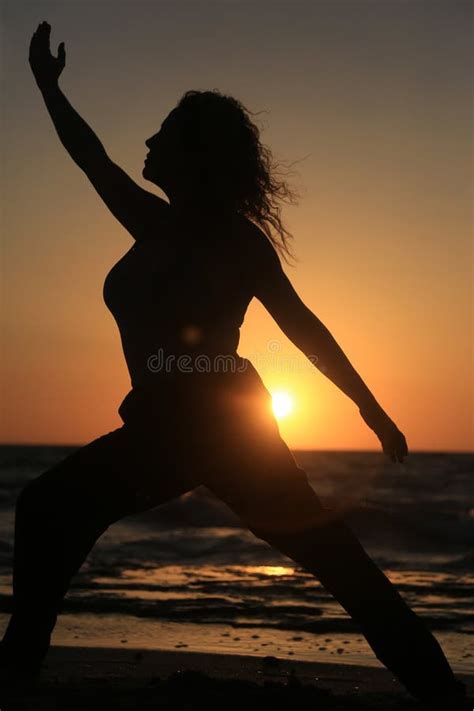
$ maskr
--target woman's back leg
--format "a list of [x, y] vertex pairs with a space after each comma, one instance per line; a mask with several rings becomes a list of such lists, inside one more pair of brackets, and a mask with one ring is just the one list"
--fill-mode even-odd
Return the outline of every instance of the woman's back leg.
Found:
[[299, 468], [283, 440], [277, 438], [272, 455], [260, 471], [255, 468], [261, 462], [258, 454], [250, 455], [243, 442], [240, 452], [234, 452], [234, 461], [228, 461], [228, 467], [216, 475], [212, 475], [206, 485], [239, 515], [246, 526], [258, 537], [264, 540], [316, 576], [325, 587], [357, 623], [379, 660], [388, 667], [415, 697], [428, 700], [440, 698], [445, 692], [451, 699], [465, 694], [464, 684], [456, 680], [440, 646], [421, 618], [412, 611], [390, 581], [369, 556], [351, 529], [336, 513], [324, 507], [308, 481], [305, 472]]

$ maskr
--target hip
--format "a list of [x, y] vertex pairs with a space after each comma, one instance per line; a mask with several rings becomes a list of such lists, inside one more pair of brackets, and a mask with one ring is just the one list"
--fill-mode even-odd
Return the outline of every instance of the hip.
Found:
[[271, 396], [258, 373], [250, 361], [244, 358], [238, 357], [238, 369], [232, 372], [192, 373], [164, 376], [150, 384], [133, 387], [119, 406], [118, 413], [126, 425], [165, 429], [211, 429], [216, 432], [238, 426], [248, 429], [253, 427], [270, 429], [274, 433], [279, 431], [272, 411]]

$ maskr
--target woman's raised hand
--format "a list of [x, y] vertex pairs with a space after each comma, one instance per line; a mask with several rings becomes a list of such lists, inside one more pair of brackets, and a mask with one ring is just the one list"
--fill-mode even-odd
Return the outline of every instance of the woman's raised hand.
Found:
[[42, 22], [38, 26], [31, 39], [29, 51], [29, 62], [39, 88], [42, 89], [56, 82], [65, 66], [65, 51], [64, 42], [60, 43], [58, 49], [58, 56], [54, 57], [51, 53], [50, 48], [50, 38], [51, 26], [46, 22]]

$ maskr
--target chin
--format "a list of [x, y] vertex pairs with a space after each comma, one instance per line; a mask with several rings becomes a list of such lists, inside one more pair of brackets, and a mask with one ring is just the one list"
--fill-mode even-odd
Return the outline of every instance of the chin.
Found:
[[149, 181], [157, 185], [160, 187], [158, 184], [159, 178], [150, 170], [150, 166], [146, 164], [143, 167], [142, 172], [142, 176]]
[[148, 181], [154, 183], [152, 184], [156, 184], [154, 179], [147, 166], [144, 166], [142, 170], [142, 176]]

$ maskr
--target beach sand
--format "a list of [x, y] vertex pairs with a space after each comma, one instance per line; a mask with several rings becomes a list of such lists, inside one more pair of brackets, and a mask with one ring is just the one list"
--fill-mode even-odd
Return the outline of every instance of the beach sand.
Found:
[[[277, 658], [190, 652], [107, 648], [53, 646], [49, 650], [41, 676], [34, 690], [18, 692], [2, 700], [1, 711], [72, 711], [160, 709], [186, 711], [197, 709], [233, 711], [239, 709], [310, 709], [419, 709], [420, 705], [413, 699], [386, 668], [298, 661]], [[474, 691], [474, 675], [458, 674], [458, 678], [467, 683], [470, 696]]]

